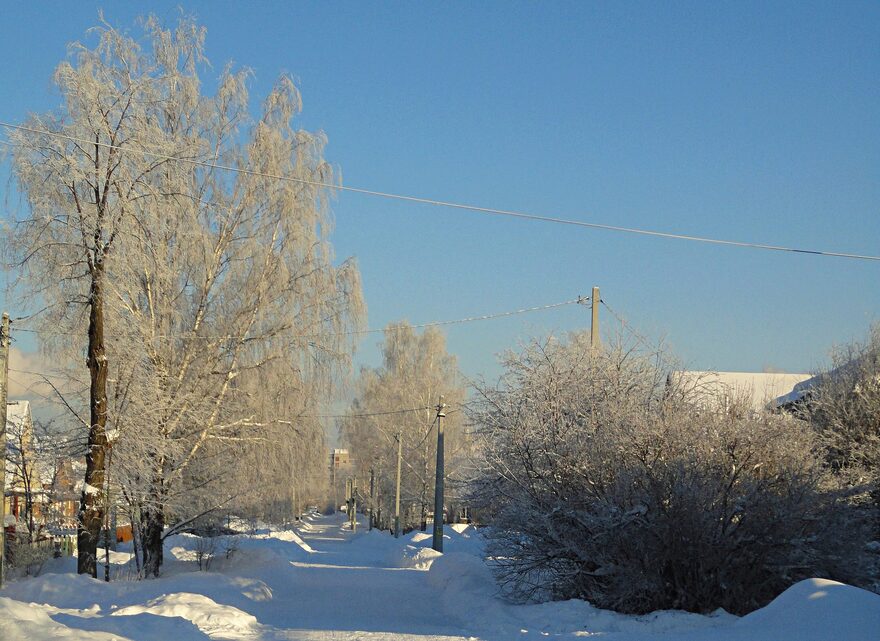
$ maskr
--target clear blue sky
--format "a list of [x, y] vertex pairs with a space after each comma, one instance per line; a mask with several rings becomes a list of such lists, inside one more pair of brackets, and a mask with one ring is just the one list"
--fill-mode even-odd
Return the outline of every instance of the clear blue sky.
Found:
[[[253, 96], [263, 96], [280, 70], [297, 77], [304, 99], [303, 128], [323, 129], [329, 137], [327, 160], [339, 166], [348, 185], [605, 223], [735, 239], [880, 255], [880, 3], [707, 3], [397, 3], [175, 2], [104, 3], [107, 20], [134, 29], [136, 15], [149, 9], [171, 22], [179, 3], [207, 26], [207, 52], [217, 70], [229, 59], [254, 69]], [[603, 298], [643, 333], [666, 336], [677, 353], [693, 368], [808, 371], [822, 362], [831, 344], [863, 336], [880, 309], [880, 264], [713, 246], [514, 221], [342, 193], [335, 205], [337, 256], [358, 256], [373, 328], [403, 317], [415, 322], [462, 317], [566, 300], [601, 285]], [[14, 122], [59, 104], [49, 79], [68, 42], [80, 39], [97, 18], [98, 2], [4, 2], [0, 14], [0, 119]], [[588, 326], [588, 310], [571, 307], [550, 312], [449, 328], [449, 344], [467, 374], [497, 374], [493, 356], [530, 334]], [[358, 362], [377, 365], [376, 336], [366, 338]]]

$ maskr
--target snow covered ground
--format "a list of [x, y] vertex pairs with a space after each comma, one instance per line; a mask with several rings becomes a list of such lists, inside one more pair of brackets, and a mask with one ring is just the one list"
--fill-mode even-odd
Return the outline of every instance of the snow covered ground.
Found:
[[595, 609], [582, 601], [513, 606], [498, 599], [492, 577], [480, 559], [482, 544], [471, 527], [448, 526], [443, 555], [430, 550], [430, 535], [415, 532], [397, 541], [384, 532], [347, 532], [340, 517], [313, 516], [297, 532], [267, 529], [233, 537], [236, 549], [228, 560], [222, 548], [208, 572], [198, 572], [195, 561], [199, 538], [186, 535], [169, 538], [163, 578], [145, 581], [126, 580], [128, 555], [117, 552], [112, 559], [118, 580], [108, 583], [76, 575], [73, 559], [55, 560], [41, 577], [14, 581], [0, 592], [0, 641], [41, 641], [45, 639], [179, 641], [214, 639], [348, 641], [479, 639], [490, 641], [599, 638], [610, 641], [877, 641], [880, 637], [880, 596], [831, 581], [815, 579], [796, 584], [765, 608], [740, 619], [722, 612], [709, 617], [679, 612], [660, 612], [638, 618]]

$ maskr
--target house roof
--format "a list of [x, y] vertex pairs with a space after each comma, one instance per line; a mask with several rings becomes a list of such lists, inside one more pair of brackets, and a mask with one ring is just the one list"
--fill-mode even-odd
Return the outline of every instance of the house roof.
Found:
[[775, 407], [791, 406], [806, 398], [810, 392], [822, 385], [831, 381], [840, 380], [844, 381], [849, 380], [854, 385], [858, 384], [858, 381], [864, 377], [873, 377], [876, 381], [880, 381], [880, 374], [875, 374], [876, 370], [871, 364], [870, 355], [863, 355], [822, 373], [812, 376], [805, 380], [800, 382], [790, 391], [775, 398]]
[[[20, 468], [22, 459], [22, 450], [32, 453], [34, 446], [32, 425], [29, 401], [23, 400], [7, 401], [6, 436], [5, 451], [6, 490], [13, 491], [22, 484], [22, 472]], [[36, 473], [30, 477], [34, 487], [41, 489], [42, 485], [38, 466], [34, 457], [29, 455], [27, 459], [29, 468]]]
[[716, 403], [722, 399], [731, 399], [744, 400], [752, 410], [758, 411], [778, 406], [778, 398], [793, 392], [796, 386], [812, 378], [811, 374], [799, 373], [728, 372], [708, 371], [677, 371], [669, 375], [675, 382], [692, 389], [698, 397], [702, 397], [707, 403]]
[[31, 418], [30, 407], [29, 401], [25, 400], [11, 400], [7, 402], [7, 430], [10, 424], [17, 426], [21, 426], [26, 422], [30, 422]]

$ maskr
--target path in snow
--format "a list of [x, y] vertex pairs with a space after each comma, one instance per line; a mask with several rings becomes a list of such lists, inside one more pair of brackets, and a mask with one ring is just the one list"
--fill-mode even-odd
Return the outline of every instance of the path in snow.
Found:
[[[604, 641], [877, 641], [880, 637], [880, 596], [831, 581], [814, 579], [797, 583], [766, 607], [740, 619], [724, 613], [709, 617], [681, 612], [658, 612], [638, 618], [596, 609], [581, 600], [516, 606], [498, 599], [492, 577], [482, 560], [482, 540], [471, 528], [462, 532], [449, 527], [443, 556], [429, 549], [430, 535], [414, 532], [397, 541], [384, 532], [349, 532], [341, 515], [326, 517], [309, 515], [296, 533], [288, 530], [265, 530], [233, 537], [238, 549], [227, 559], [221, 550], [210, 572], [195, 571], [195, 552], [201, 539], [186, 534], [167, 540], [165, 573], [160, 580], [104, 582], [73, 574], [74, 559], [58, 559], [44, 576], [12, 582], [0, 592], [0, 641], [207, 641], [216, 640], [257, 641], [449, 641], [467, 639], [494, 641], [600, 638]], [[122, 572], [128, 555], [116, 554], [117, 572]]]
[[[261, 578], [272, 591], [273, 598], [257, 604], [249, 610], [262, 623], [278, 629], [288, 629], [284, 636], [289, 639], [400, 638], [404, 634], [433, 635], [437, 637], [461, 638], [438, 603], [437, 592], [427, 581], [425, 568], [389, 567], [386, 546], [361, 546], [364, 537], [379, 537], [378, 532], [371, 535], [364, 533], [352, 534], [338, 518], [329, 517], [312, 523], [308, 530], [299, 531], [302, 539], [313, 550], [307, 561], [290, 561], [290, 567], [270, 574], [261, 573]], [[375, 634], [345, 635], [344, 631], [370, 632]], [[331, 631], [338, 633], [331, 636], [317, 633]]]

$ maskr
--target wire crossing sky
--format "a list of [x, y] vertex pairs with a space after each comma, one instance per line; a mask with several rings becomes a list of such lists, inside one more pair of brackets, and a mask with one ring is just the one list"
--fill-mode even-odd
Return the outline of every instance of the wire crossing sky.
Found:
[[[584, 3], [489, 2], [478, 5], [317, 5], [264, 2], [255, 7], [193, 0], [182, 5], [206, 27], [206, 53], [215, 70], [203, 73], [205, 93], [215, 91], [217, 70], [231, 60], [252, 70], [252, 114], [281, 71], [291, 73], [302, 93], [304, 109], [297, 126], [327, 133], [326, 159], [337, 167], [345, 185], [407, 199], [375, 198], [336, 189], [332, 242], [338, 258], [357, 257], [373, 329], [401, 319], [464, 319], [478, 310], [513, 310], [533, 301], [563, 301], [596, 285], [629, 326], [648, 338], [662, 337], [694, 369], [809, 371], [822, 363], [830, 346], [863, 336], [880, 309], [876, 260], [832, 259], [788, 250], [845, 253], [872, 259], [880, 255], [880, 49], [880, 6], [875, 3], [746, 2], [733, 5], [630, 3], [612, 6]], [[51, 3], [7, 4], [0, 22], [0, 55], [12, 62], [0, 68], [4, 96], [0, 120], [14, 124], [61, 106], [50, 78], [73, 40], [95, 44], [87, 29], [97, 24], [99, 3], [86, 0], [61, 13]], [[498, 373], [495, 356], [532, 334], [580, 329], [590, 324], [583, 306], [566, 306], [539, 314], [506, 317], [446, 327], [449, 345], [467, 375]], [[654, 233], [777, 246], [783, 251], [727, 251], [707, 242], [663, 242]], [[136, 34], [140, 7], [121, 4], [103, 8], [107, 20]], [[179, 0], [150, 2], [150, 10], [169, 24], [177, 17]], [[11, 181], [1, 181], [7, 212], [20, 214], [24, 208]], [[451, 216], [449, 206], [488, 203], [493, 215]], [[512, 224], [504, 219], [531, 213], [567, 224]], [[378, 365], [378, 350], [370, 339], [363, 341], [358, 364]], [[571, 233], [590, 224], [639, 233]], [[618, 322], [602, 307], [603, 329], [613, 331]], [[34, 310], [9, 309], [14, 318]]]
[[171, 156], [147, 150], [92, 141], [42, 129], [8, 123], [0, 121], [0, 126], [32, 133], [130, 153], [137, 153], [149, 157], [236, 173], [240, 173], [272, 180], [286, 181], [336, 190], [409, 202], [471, 211], [479, 213], [504, 216], [522, 219], [583, 227], [602, 230], [664, 238], [766, 250], [874, 261], [880, 261], [880, 256], [864, 255], [835, 251], [798, 248], [760, 243], [747, 242], [617, 226], [578, 220], [566, 219], [517, 211], [505, 210], [413, 196], [321, 182], [278, 174], [269, 174], [249, 169], [229, 166], [187, 158]]
[[[528, 313], [549, 310], [565, 306], [577, 304], [585, 304], [591, 299], [587, 297], [578, 297], [578, 298], [551, 304], [527, 307], [519, 309], [467, 317], [463, 318], [431, 321], [408, 325], [408, 328], [417, 329], [453, 325], [490, 320]], [[170, 335], [162, 334], [151, 335], [152, 338], [169, 338], [211, 340], [237, 339], [241, 337], [225, 335], [219, 336], [184, 333]], [[357, 335], [387, 333], [395, 330], [399, 326], [392, 326], [384, 328], [373, 328], [343, 332], [336, 335]], [[49, 330], [39, 330], [44, 335], [67, 336], [74, 335], [70, 332], [60, 332]], [[15, 331], [36, 333], [38, 330], [24, 327], [16, 327]], [[304, 335], [299, 338], [310, 338], [315, 335]], [[76, 333], [78, 337], [82, 333]]]

